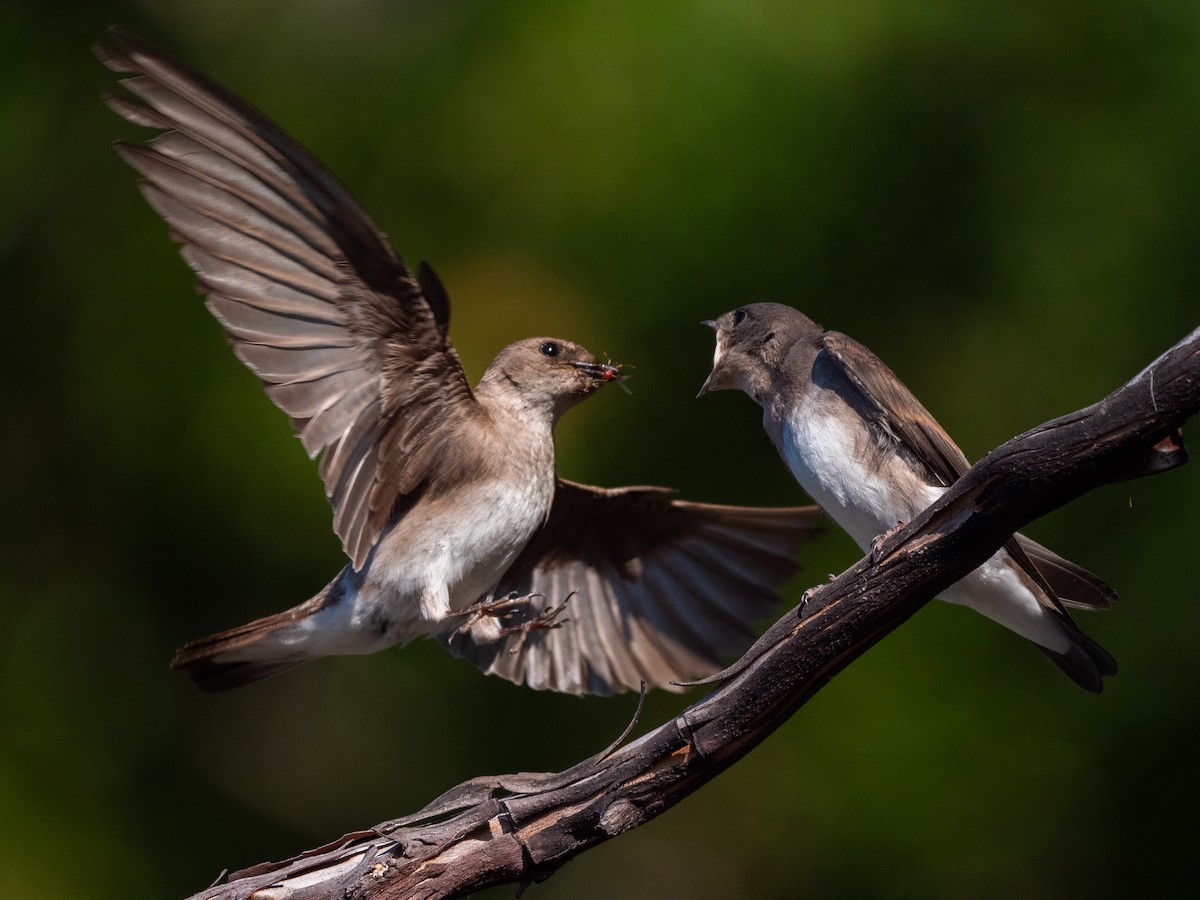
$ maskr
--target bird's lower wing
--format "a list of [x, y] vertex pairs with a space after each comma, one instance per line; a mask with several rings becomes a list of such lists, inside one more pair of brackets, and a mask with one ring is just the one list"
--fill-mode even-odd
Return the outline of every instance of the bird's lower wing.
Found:
[[478, 644], [456, 630], [440, 637], [451, 652], [469, 659], [485, 671], [534, 688], [573, 693], [609, 694], [641, 686], [680, 690], [674, 682], [694, 680], [713, 673], [752, 642], [758, 625], [778, 604], [777, 588], [798, 570], [796, 551], [819, 533], [822, 517], [817, 507], [765, 509], [700, 504], [671, 499], [662, 488], [601, 489], [560, 481], [551, 517], [497, 586], [495, 597], [512, 592], [537, 595], [506, 624], [515, 625], [567, 600], [563, 627], [531, 631], [522, 641], [516, 632], [489, 644]]

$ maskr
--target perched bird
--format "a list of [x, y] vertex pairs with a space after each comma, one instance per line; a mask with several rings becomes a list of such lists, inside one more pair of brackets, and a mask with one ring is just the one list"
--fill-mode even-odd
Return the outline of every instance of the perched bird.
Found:
[[[754, 303], [704, 323], [716, 331], [715, 363], [699, 395], [722, 389], [741, 389], [763, 408], [764, 429], [801, 486], [866, 552], [877, 538], [919, 514], [970, 468], [967, 459], [923, 406], [888, 367], [866, 347], [842, 333], [826, 331], [795, 309], [775, 303]], [[1105, 610], [1116, 598], [1115, 591], [1095, 576], [1018, 533], [988, 561], [941, 594], [941, 599], [970, 607], [1033, 642], [1076, 683], [1089, 691], [1100, 692], [1103, 677], [1117, 672], [1114, 659], [1080, 630], [1063, 606]]]
[[[414, 276], [364, 210], [321, 164], [266, 117], [202, 74], [127, 31], [112, 30], [110, 47], [96, 52], [132, 95], [105, 95], [108, 105], [127, 120], [162, 132], [145, 144], [118, 144], [119, 153], [143, 176], [142, 192], [166, 221], [239, 358], [260, 378], [270, 399], [288, 415], [308, 455], [316, 457], [348, 564], [324, 589], [294, 608], [185, 645], [172, 661], [206, 690], [230, 689], [325, 655], [368, 653], [430, 635], [485, 670], [533, 687], [576, 693], [659, 687], [709, 674], [753, 637], [752, 625], [776, 603], [775, 588], [796, 570], [795, 551], [819, 529], [816, 508], [754, 509], [673, 501], [662, 488], [599, 489], [556, 479], [552, 427], [564, 412], [621, 374], [574, 342], [536, 337], [503, 348], [473, 390], [448, 338], [449, 306], [444, 286], [423, 262]], [[569, 597], [569, 620], [559, 617]]]

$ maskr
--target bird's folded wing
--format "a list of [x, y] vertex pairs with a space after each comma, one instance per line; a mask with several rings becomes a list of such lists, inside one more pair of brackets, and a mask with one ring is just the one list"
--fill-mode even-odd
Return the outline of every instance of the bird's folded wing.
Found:
[[213, 313], [223, 326], [239, 358], [261, 379], [271, 400], [287, 413], [309, 456], [321, 454], [320, 473], [334, 510], [334, 528], [358, 568], [402, 495], [422, 484], [439, 458], [439, 429], [476, 405], [457, 356], [446, 336], [450, 310], [433, 273], [423, 270], [420, 284], [352, 195], [298, 143], [257, 110], [199, 72], [128, 32], [112, 29], [110, 46], [96, 49], [107, 68], [134, 76], [121, 81], [132, 96], [106, 94], [107, 105], [130, 122], [163, 132], [145, 144], [118, 144], [119, 153], [144, 177], [141, 190], [168, 224]]
[[1028, 558], [1064, 605], [1081, 609], [1102, 610], [1110, 608], [1118, 598], [1114, 589], [1091, 572], [1060, 556], [1023, 535], [1017, 534], [1014, 538]]
[[824, 335], [823, 342], [828, 358], [859, 397], [861, 411], [893, 440], [910, 453], [915, 461], [926, 469], [931, 482], [938, 481], [945, 487], [951, 485], [969, 469], [970, 463], [933, 417], [892, 371], [870, 349], [841, 332], [830, 331]]
[[778, 604], [777, 588], [799, 568], [795, 559], [798, 548], [820, 532], [822, 517], [817, 507], [765, 509], [701, 504], [672, 499], [666, 489], [649, 487], [601, 489], [560, 480], [550, 517], [502, 579], [493, 595], [538, 594], [516, 622], [570, 599], [563, 616], [571, 621], [557, 629], [533, 631], [519, 648], [515, 633], [492, 644], [477, 644], [454, 630], [441, 637], [448, 648], [486, 671], [535, 688], [574, 693], [608, 694], [640, 686], [677, 689], [672, 683], [711, 675], [732, 655], [744, 650], [755, 637], [755, 626]]
[[[864, 345], [839, 332], [827, 332], [823, 340], [828, 356], [857, 395], [860, 407], [888, 437], [906, 450], [917, 463], [925, 467], [930, 481], [949, 487], [971, 467], [969, 461], [934, 418], [890, 369]], [[1083, 608], [1101, 609], [1110, 606], [1116, 595], [1112, 588], [1090, 573], [1021, 535], [1014, 535], [1004, 545], [1005, 552], [1045, 591], [1044, 602], [1057, 609], [1060, 603]]]

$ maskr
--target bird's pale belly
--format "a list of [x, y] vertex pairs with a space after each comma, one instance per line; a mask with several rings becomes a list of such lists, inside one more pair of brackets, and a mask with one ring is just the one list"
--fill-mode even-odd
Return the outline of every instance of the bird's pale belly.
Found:
[[484, 600], [545, 518], [552, 489], [528, 480], [520, 484], [496, 482], [479, 484], [467, 497], [462, 493], [426, 503], [414, 510], [380, 540], [359, 593], [360, 602], [387, 608], [386, 617], [395, 621], [438, 623], [453, 611]]
[[460, 609], [485, 599], [543, 521], [548, 504], [533, 492], [514, 492], [510, 485], [489, 494], [486, 498], [489, 514], [476, 520], [469, 529], [458, 529], [445, 548], [447, 555], [447, 582], [451, 609]]
[[944, 491], [923, 483], [901, 459], [889, 456], [881, 467], [869, 467], [864, 461], [868, 455], [861, 445], [868, 435], [845, 427], [841, 421], [831, 416], [806, 416], [800, 413], [785, 423], [782, 433], [781, 455], [799, 484], [819, 506], [866, 551], [876, 536], [903, 522], [909, 522]]

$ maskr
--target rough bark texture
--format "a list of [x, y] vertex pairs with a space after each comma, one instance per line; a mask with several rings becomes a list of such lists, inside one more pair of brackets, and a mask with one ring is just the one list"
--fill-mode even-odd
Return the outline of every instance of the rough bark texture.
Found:
[[625, 746], [603, 752], [563, 772], [476, 778], [452, 789], [419, 812], [340, 839], [286, 861], [248, 868], [196, 895], [193, 900], [452, 897], [504, 882], [525, 884], [545, 879], [572, 857], [663, 812], [746, 754], [800, 707], [833, 676], [938, 593], [989, 557], [1019, 527], [1099, 485], [1162, 472], [1187, 460], [1176, 430], [1200, 408], [1200, 327], [1123, 386], [1093, 406], [1048, 422], [1000, 446], [972, 468], [943, 498], [869, 557], [811, 594], [808, 604], [785, 615], [726, 673], [720, 687], [669, 722]]

